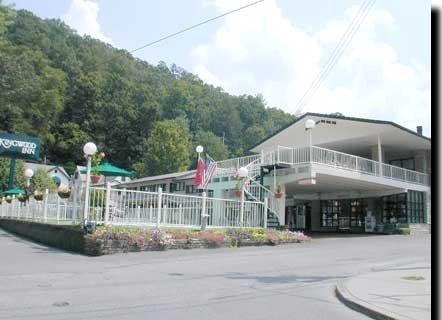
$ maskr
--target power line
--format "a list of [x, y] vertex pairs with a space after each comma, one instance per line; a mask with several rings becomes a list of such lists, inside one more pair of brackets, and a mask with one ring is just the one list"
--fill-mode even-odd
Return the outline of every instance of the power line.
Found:
[[[162, 37], [158, 39], [141, 46], [132, 50], [128, 51], [129, 53], [133, 53], [158, 43], [176, 36], [191, 30], [208, 23], [224, 17], [231, 14], [245, 9], [258, 4], [265, 1], [266, 0], [258, 0], [245, 5], [235, 9], [229, 11], [214, 17], [190, 26], [178, 31]], [[117, 56], [112, 58], [108, 60], [110, 60], [115, 58], [119, 56]]]
[[295, 114], [299, 115], [308, 102], [313, 96], [337, 63], [363, 22], [368, 13], [377, 0], [366, 0], [361, 6], [358, 12], [352, 20], [351, 22], [337, 44], [326, 63], [314, 79], [306, 91], [295, 106], [296, 110]]

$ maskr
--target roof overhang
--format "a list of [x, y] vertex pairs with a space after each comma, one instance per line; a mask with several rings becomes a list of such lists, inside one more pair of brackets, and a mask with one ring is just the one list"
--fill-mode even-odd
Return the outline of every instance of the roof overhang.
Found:
[[408, 150], [431, 150], [431, 139], [399, 125], [393, 122], [387, 121], [358, 118], [347, 117], [314, 113], [306, 113], [300, 117], [293, 123], [277, 132], [250, 149], [251, 152], [257, 153], [263, 150], [272, 150], [278, 145], [291, 147], [303, 146], [307, 146], [309, 142], [309, 132], [305, 130], [304, 124], [307, 119], [314, 119], [318, 124], [311, 130], [313, 145], [319, 146], [339, 151], [354, 153], [358, 149], [366, 151], [368, 147], [372, 146], [377, 144], [379, 135], [381, 143], [385, 150], [402, 152]]

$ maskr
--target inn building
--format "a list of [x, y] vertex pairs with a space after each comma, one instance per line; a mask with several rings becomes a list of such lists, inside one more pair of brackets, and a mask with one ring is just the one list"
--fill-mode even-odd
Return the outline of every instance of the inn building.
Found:
[[[429, 229], [431, 221], [431, 139], [422, 135], [422, 126], [412, 131], [393, 122], [315, 113], [306, 113], [284, 128], [252, 147], [248, 156], [217, 162], [218, 168], [209, 186], [209, 196], [226, 199], [236, 198], [238, 186], [244, 186], [244, 196], [246, 200], [265, 201], [268, 205], [268, 227], [286, 226], [290, 228], [312, 231], [348, 231], [353, 232], [386, 231], [405, 224], [412, 227]], [[194, 171], [164, 175], [133, 180], [118, 187], [155, 191], [160, 185], [165, 192], [196, 193], [193, 184]], [[238, 168], [247, 168], [248, 177], [244, 180], [237, 180]]]

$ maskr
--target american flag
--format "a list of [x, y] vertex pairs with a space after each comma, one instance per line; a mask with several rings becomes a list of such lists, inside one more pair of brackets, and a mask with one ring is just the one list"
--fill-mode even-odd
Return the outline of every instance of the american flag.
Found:
[[[217, 168], [217, 163], [207, 154], [206, 153], [206, 158], [203, 163], [204, 163], [204, 166], [198, 164], [196, 177], [195, 181], [198, 189], [203, 189], [203, 190], [207, 189], [208, 185], [210, 182]], [[198, 179], [200, 174], [202, 179]], [[201, 182], [198, 185], [197, 182]]]

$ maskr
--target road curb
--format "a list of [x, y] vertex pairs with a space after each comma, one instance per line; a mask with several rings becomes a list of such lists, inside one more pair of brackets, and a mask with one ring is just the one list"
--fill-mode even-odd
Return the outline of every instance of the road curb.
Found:
[[374, 319], [379, 320], [401, 320], [401, 319], [384, 310], [382, 311], [372, 306], [369, 306], [368, 304], [354, 296], [347, 288], [344, 282], [339, 281], [335, 288], [335, 293], [338, 299], [344, 304], [348, 307], [356, 311], [366, 315]]

